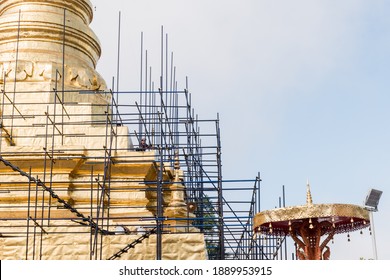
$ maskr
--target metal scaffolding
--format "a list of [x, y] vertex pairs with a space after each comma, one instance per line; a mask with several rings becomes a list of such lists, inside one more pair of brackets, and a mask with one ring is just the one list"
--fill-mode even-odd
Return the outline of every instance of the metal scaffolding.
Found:
[[[44, 247], [43, 236], [51, 234], [53, 227], [56, 234], [70, 235], [89, 234], [90, 259], [103, 259], [104, 235], [143, 233], [140, 237], [113, 255], [108, 259], [118, 259], [151, 235], [157, 235], [156, 258], [161, 259], [162, 236], [173, 231], [179, 234], [191, 234], [194, 228], [204, 234], [209, 259], [287, 259], [286, 237], [264, 238], [255, 236], [253, 230], [253, 217], [260, 209], [260, 174], [249, 180], [224, 180], [222, 172], [222, 148], [219, 116], [213, 119], [201, 119], [193, 108], [187, 80], [185, 89], [178, 90], [173, 63], [168, 71], [168, 54], [162, 30], [161, 72], [159, 85], [156, 89], [147, 62], [141, 62], [140, 89], [132, 91], [64, 90], [63, 72], [57, 71], [53, 90], [24, 92], [8, 90], [7, 83], [17, 83], [4, 76], [1, 94], [0, 153], [1, 169], [8, 174], [19, 175], [24, 179], [6, 181], [1, 177], [1, 195], [0, 212], [6, 213], [7, 209], [16, 207], [27, 213], [25, 218], [14, 218], [12, 214], [0, 216], [0, 238], [25, 237], [25, 259], [42, 259], [42, 251]], [[132, 178], [128, 191], [144, 191], [150, 199], [156, 202], [146, 206], [155, 216], [117, 216], [112, 213], [118, 211], [133, 213], [145, 206], [133, 204], [125, 206], [112, 203], [113, 195], [127, 190], [117, 186], [130, 183], [128, 178], [113, 176], [121, 162], [148, 164], [154, 167], [154, 173], [144, 178]], [[15, 146], [32, 136], [27, 132], [32, 126], [37, 132], [34, 136], [39, 148], [29, 151], [35, 161], [40, 161], [44, 171], [37, 174], [35, 167], [27, 162], [21, 168], [11, 160], [19, 155], [16, 151], [12, 155], [4, 151], [4, 145]], [[166, 203], [163, 197], [177, 190], [179, 184], [184, 193], [187, 216], [178, 218], [163, 216], [166, 207], [175, 207]], [[83, 170], [85, 177], [73, 178], [71, 184], [56, 173], [57, 166], [63, 164], [62, 160], [87, 163], [91, 168]], [[23, 102], [25, 94], [49, 96], [51, 101], [45, 104], [46, 108], [40, 112], [29, 113], [20, 108], [42, 107], [41, 101]], [[89, 149], [90, 153], [85, 154], [84, 148], [65, 144], [75, 137], [80, 144], [92, 138], [102, 139], [102, 145]], [[105, 102], [91, 104], [91, 111], [86, 111], [84, 103], [66, 98], [72, 95], [97, 96]], [[78, 204], [62, 198], [69, 190], [89, 193], [88, 203]], [[74, 214], [77, 218], [57, 218], [51, 214], [60, 210]], [[14, 205], [11, 198], [22, 193], [28, 194], [25, 202]], [[95, 132], [83, 133], [90, 126], [104, 128]], [[182, 178], [179, 183], [175, 181], [175, 170], [181, 170]], [[118, 144], [126, 141], [132, 144], [125, 148]], [[88, 232], [81, 232], [80, 228], [88, 228]], [[127, 134], [122, 133], [123, 127], [127, 127]], [[121, 221], [119, 229], [117, 221]]]
[[[68, 152], [65, 147], [56, 148], [55, 141], [63, 142], [67, 137], [88, 137], [80, 134], [67, 134], [67, 127], [74, 126], [91, 125], [90, 121], [73, 123], [72, 119], [84, 113], [64, 113], [68, 107], [79, 105], [62, 101], [56, 91], [51, 92], [55, 98], [52, 104], [47, 104], [48, 110], [40, 115], [25, 115], [23, 119], [42, 118], [46, 121], [40, 125], [45, 132], [40, 136], [45, 144], [42, 151], [35, 152], [35, 156], [43, 159], [44, 173], [38, 178], [31, 175], [32, 166], [27, 170], [22, 170], [6, 159], [6, 154], [1, 154], [0, 159], [5, 165], [26, 178], [25, 184], [1, 181], [9, 193], [28, 191], [28, 204], [18, 206], [28, 211], [26, 230], [19, 231], [14, 227], [0, 226], [2, 237], [21, 235], [26, 235], [26, 244], [33, 238], [33, 247], [26, 250], [26, 258], [39, 259], [39, 253], [44, 245], [39, 240], [43, 234], [48, 234], [45, 229], [52, 226], [61, 227], [66, 225], [52, 225], [51, 210], [54, 199], [64, 208], [77, 215], [80, 219], [73, 219], [74, 227], [91, 227], [91, 259], [100, 259], [102, 250], [102, 235], [111, 234], [109, 222], [116, 218], [110, 217], [110, 211], [116, 207], [110, 205], [110, 193], [116, 191], [116, 187], [121, 181], [109, 175], [115, 163], [112, 159], [114, 152], [116, 160], [133, 161], [142, 156], [144, 161], [152, 162], [156, 167], [157, 173], [156, 180], [133, 182], [139, 184], [138, 190], [151, 192], [149, 185], [157, 186], [154, 190], [157, 203], [153, 212], [157, 214], [147, 229], [145, 237], [152, 233], [160, 236], [165, 233], [166, 227], [165, 222], [176, 219], [163, 217], [164, 209], [163, 194], [171, 190], [166, 185], [171, 183], [165, 178], [170, 176], [165, 168], [175, 169], [175, 163], [180, 165], [185, 180], [181, 182], [185, 187], [185, 201], [188, 206], [188, 218], [180, 220], [178, 232], [189, 233], [191, 227], [196, 227], [204, 234], [210, 259], [267, 259], [284, 258], [280, 252], [284, 250], [283, 246], [284, 238], [263, 239], [254, 236], [252, 222], [255, 213], [260, 210], [259, 202], [260, 194], [260, 173], [254, 180], [223, 180], [222, 173], [220, 122], [219, 118], [204, 121], [194, 114], [188, 90], [180, 91], [175, 90], [166, 92], [152, 90], [141, 92], [104, 92], [112, 101], [109, 108], [105, 108], [104, 114], [93, 114], [96, 119], [92, 125], [105, 127], [105, 135], [87, 135], [105, 139], [98, 159], [95, 154], [89, 158], [83, 155], [82, 161], [97, 160], [103, 162], [104, 169], [95, 172], [91, 166], [89, 182], [73, 180], [73, 185], [81, 184], [84, 191], [89, 188], [91, 198], [87, 217], [85, 208], [77, 209], [61, 198], [60, 194], [68, 189], [60, 187], [64, 182], [53, 179], [56, 161], [61, 153]], [[122, 150], [116, 146], [121, 137], [130, 138], [135, 145], [125, 150], [135, 151], [129, 159], [120, 157]], [[11, 111], [6, 108], [21, 105], [9, 102], [7, 98], [2, 98], [2, 129], [6, 130], [8, 121], [16, 115], [5, 115], [3, 112]], [[116, 103], [115, 95], [130, 96], [135, 94], [145, 101], [126, 105]], [[8, 141], [13, 130], [24, 125], [22, 121], [10, 128], [11, 133], [2, 133], [1, 137], [10, 145], [27, 136], [19, 133], [12, 136], [12, 142]], [[122, 225], [126, 229], [144, 225], [135, 220]], [[126, 126], [130, 129], [127, 135], [117, 135], [116, 128]], [[147, 147], [141, 145], [141, 139], [147, 139]], [[72, 148], [72, 153], [76, 154], [81, 151]], [[62, 110], [56, 111], [59, 103]], [[145, 150], [150, 151], [145, 159]], [[81, 92], [81, 94], [91, 94], [91, 92]], [[39, 104], [26, 104], [33, 107]], [[0, 210], [6, 210], [2, 204]], [[133, 217], [115, 217], [131, 219]], [[12, 218], [1, 218], [8, 221]], [[3, 96], [8, 95], [3, 90]]]

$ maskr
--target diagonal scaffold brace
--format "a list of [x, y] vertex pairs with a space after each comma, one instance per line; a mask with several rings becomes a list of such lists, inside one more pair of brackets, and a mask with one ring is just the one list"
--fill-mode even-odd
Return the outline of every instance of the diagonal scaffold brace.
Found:
[[99, 228], [97, 223], [89, 216], [87, 217], [58, 196], [53, 190], [52, 188], [46, 186], [40, 179], [36, 178], [33, 177], [26, 172], [22, 170], [17, 166], [6, 160], [2, 157], [0, 155], [0, 161], [2, 162], [13, 170], [17, 172], [22, 176], [26, 177], [29, 181], [34, 183], [38, 186], [42, 187], [43, 189], [49, 193], [52, 198], [57, 200], [60, 204], [62, 204], [64, 208], [75, 214], [78, 217], [90, 227], [96, 231], [104, 235], [113, 235], [116, 233], [110, 231]]
[[148, 231], [141, 236], [137, 239], [127, 245], [122, 249], [113, 255], [109, 258], [106, 260], [114, 260], [121, 257], [122, 255], [126, 253], [131, 249], [133, 248], [138, 244], [142, 243], [143, 241], [144, 240], [150, 237], [151, 235], [156, 233], [157, 232], [157, 228], [156, 227], [149, 231]]

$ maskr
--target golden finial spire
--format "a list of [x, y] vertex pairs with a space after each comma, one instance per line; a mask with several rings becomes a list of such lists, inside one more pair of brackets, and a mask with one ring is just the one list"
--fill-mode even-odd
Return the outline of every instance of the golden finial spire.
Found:
[[179, 170], [180, 168], [179, 152], [176, 150], [174, 154], [174, 161], [175, 159], [174, 164], [174, 169]]
[[175, 177], [175, 181], [177, 182], [179, 181], [179, 177], [180, 163], [179, 155], [178, 151], [175, 151], [174, 161]]
[[311, 206], [313, 203], [311, 193], [309, 180], [307, 180], [307, 205]]

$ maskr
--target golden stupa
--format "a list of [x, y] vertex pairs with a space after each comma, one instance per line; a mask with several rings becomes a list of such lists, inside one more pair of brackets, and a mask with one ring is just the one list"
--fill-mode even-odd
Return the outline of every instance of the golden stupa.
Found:
[[[156, 182], [161, 163], [155, 160], [155, 150], [134, 150], [126, 126], [109, 126], [113, 95], [107, 91], [106, 83], [95, 69], [101, 53], [99, 41], [89, 26], [93, 16], [92, 4], [87, 0], [2, 0], [0, 5], [0, 84], [2, 91], [0, 95], [1, 128], [0, 169], [0, 259], [78, 260], [119, 258], [124, 259], [156, 259]], [[181, 223], [178, 219], [163, 223], [173, 226], [162, 235], [162, 259], [206, 259], [204, 236], [193, 227], [188, 233], [179, 232], [181, 227], [172, 227]], [[164, 193], [164, 218], [185, 218], [189, 215], [181, 182], [182, 173], [177, 162], [174, 168], [164, 167], [164, 188], [171, 190]], [[135, 221], [139, 225], [135, 228], [121, 226]], [[133, 242], [132, 250], [125, 247]], [[111, 183], [107, 184], [107, 178], [113, 179]], [[107, 196], [107, 188], [112, 188]]]

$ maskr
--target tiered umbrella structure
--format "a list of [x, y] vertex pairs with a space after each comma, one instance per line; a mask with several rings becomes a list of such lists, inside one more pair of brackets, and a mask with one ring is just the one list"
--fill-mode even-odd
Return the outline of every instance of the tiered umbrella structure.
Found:
[[257, 214], [254, 219], [254, 231], [265, 235], [282, 236], [290, 235], [296, 245], [296, 254], [298, 259], [303, 260], [328, 260], [330, 257], [330, 249], [327, 245], [333, 238], [335, 234], [346, 233], [359, 230], [369, 226], [370, 222], [368, 210], [360, 206], [348, 204], [313, 204], [309, 181], [307, 184], [307, 205], [279, 208], [263, 211]]

